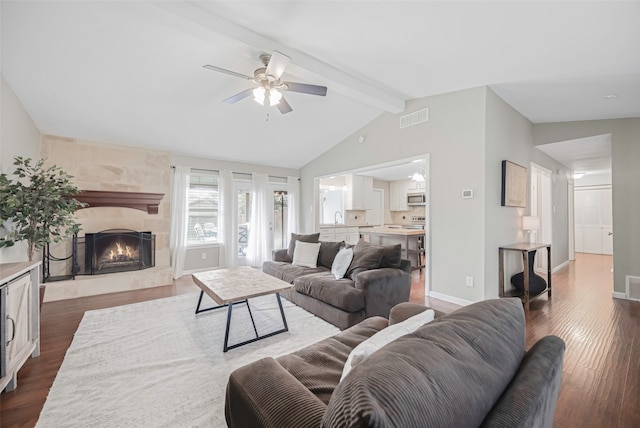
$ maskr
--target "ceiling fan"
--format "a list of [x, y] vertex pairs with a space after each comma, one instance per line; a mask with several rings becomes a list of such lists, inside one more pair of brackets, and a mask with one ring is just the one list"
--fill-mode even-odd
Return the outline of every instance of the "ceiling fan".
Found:
[[224, 100], [225, 103], [233, 104], [253, 94], [254, 100], [262, 105], [271, 106], [276, 106], [283, 115], [293, 110], [280, 91], [287, 91], [296, 92], [314, 95], [325, 96], [327, 91], [326, 87], [322, 86], [291, 82], [281, 81], [280, 78], [291, 59], [286, 55], [274, 50], [272, 54], [262, 54], [259, 58], [265, 66], [255, 70], [253, 77], [215, 66], [211, 65], [203, 65], [204, 68], [249, 80], [257, 84], [257, 87], [247, 89]]

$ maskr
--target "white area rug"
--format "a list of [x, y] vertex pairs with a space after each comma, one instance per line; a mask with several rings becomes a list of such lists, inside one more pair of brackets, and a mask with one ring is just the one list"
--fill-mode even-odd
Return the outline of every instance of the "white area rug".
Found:
[[[36, 427], [91, 427], [224, 427], [224, 396], [229, 374], [235, 369], [263, 357], [286, 354], [339, 332], [336, 327], [283, 299], [289, 331], [222, 353], [227, 310], [223, 308], [194, 315], [198, 293], [87, 312], [82, 320], [55, 380]], [[275, 294], [249, 300], [260, 335], [283, 328]], [[233, 307], [229, 345], [255, 337], [245, 304]], [[203, 305], [213, 302], [205, 295]]]

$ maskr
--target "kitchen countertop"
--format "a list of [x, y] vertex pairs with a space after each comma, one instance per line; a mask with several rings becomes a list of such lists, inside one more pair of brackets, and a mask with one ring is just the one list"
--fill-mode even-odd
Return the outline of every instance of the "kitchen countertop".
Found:
[[425, 230], [413, 229], [392, 228], [384, 227], [373, 227], [372, 229], [364, 231], [360, 231], [364, 234], [387, 234], [391, 235], [412, 236], [416, 236], [425, 235]]

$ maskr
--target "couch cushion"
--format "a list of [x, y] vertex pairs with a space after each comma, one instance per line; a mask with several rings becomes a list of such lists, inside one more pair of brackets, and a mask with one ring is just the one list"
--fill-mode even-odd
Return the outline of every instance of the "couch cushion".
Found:
[[289, 257], [287, 261], [292, 262], [295, 249], [295, 244], [297, 240], [299, 241], [306, 242], [315, 243], [319, 242], [319, 233], [309, 234], [306, 235], [291, 233], [291, 237], [287, 253]]
[[301, 276], [293, 282], [295, 290], [300, 293], [311, 297], [348, 312], [355, 312], [364, 309], [364, 295], [362, 291], [354, 287], [354, 282], [348, 278], [338, 280], [329, 272], [323, 272]]
[[326, 404], [328, 403], [331, 395], [339, 382], [344, 363], [352, 349], [365, 340], [387, 326], [387, 320], [381, 317], [371, 317], [344, 331], [293, 353], [276, 358], [282, 366], [316, 396]]
[[315, 268], [317, 267], [318, 257], [319, 252], [320, 248], [320, 243], [309, 243], [301, 241], [296, 241], [294, 252], [292, 265], [297, 266]]
[[328, 272], [328, 268], [322, 267], [310, 268], [306, 267], [294, 266], [290, 263], [284, 262], [267, 261], [263, 263], [263, 272], [270, 275], [287, 282], [293, 284], [294, 280], [299, 277], [305, 275], [323, 272]]
[[331, 272], [333, 276], [337, 279], [343, 279], [350, 265], [353, 258], [353, 248], [342, 248], [335, 257], [332, 264], [331, 268]]
[[375, 352], [400, 337], [413, 332], [422, 326], [432, 321], [435, 314], [434, 310], [430, 309], [419, 313], [401, 322], [391, 325], [377, 333], [361, 343], [355, 348], [351, 352], [344, 366], [341, 379], [344, 379], [353, 368], [364, 361]]
[[337, 242], [321, 241], [320, 244], [321, 244], [319, 253], [318, 258], [318, 265], [320, 265], [331, 269], [335, 257], [341, 248], [344, 247], [345, 243], [344, 241]]
[[389, 267], [390, 268], [400, 268], [402, 255], [401, 244], [397, 244], [393, 245], [382, 246], [384, 250], [382, 259], [380, 265], [381, 268]]
[[402, 426], [479, 427], [518, 369], [524, 354], [525, 328], [523, 308], [520, 299], [496, 299], [475, 303], [435, 320], [412, 333], [402, 337], [379, 350], [353, 369], [334, 391], [323, 419], [322, 427], [349, 426]]
[[363, 271], [379, 268], [384, 254], [384, 248], [379, 246], [372, 245], [362, 240], [360, 240], [353, 248], [354, 256], [346, 275], [355, 281], [357, 274]]

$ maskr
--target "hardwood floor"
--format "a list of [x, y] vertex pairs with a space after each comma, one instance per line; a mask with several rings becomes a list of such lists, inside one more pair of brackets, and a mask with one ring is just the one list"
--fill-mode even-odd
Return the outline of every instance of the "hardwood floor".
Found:
[[[555, 428], [584, 427], [640, 427], [640, 409], [637, 405], [640, 387], [640, 302], [612, 299], [612, 257], [583, 254], [577, 254], [577, 261], [553, 275], [553, 296], [549, 301], [545, 295], [533, 300], [527, 318], [527, 348], [544, 335], [555, 334], [567, 343], [563, 371], [563, 379], [554, 422]], [[0, 394], [0, 428], [33, 427], [36, 422], [49, 390], [85, 311], [199, 291], [187, 275], [169, 286], [43, 304], [41, 314], [41, 356], [28, 361], [19, 373], [16, 391]], [[414, 271], [410, 301], [424, 303], [424, 272]], [[435, 299], [427, 299], [427, 305], [444, 312], [454, 311], [458, 306]]]

